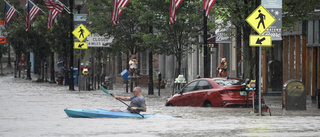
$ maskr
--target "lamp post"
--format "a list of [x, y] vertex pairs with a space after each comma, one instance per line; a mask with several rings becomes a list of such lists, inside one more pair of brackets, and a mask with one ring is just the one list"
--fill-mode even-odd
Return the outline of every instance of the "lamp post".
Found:
[[[154, 94], [154, 90], [153, 85], [154, 87], [153, 82], [153, 54], [151, 50], [151, 47], [149, 50], [149, 75], [148, 90], [148, 95], [152, 95]], [[153, 28], [151, 25], [149, 28], [149, 32], [152, 33], [153, 33]]]
[[70, 12], [70, 63], [69, 78], [70, 78], [69, 81], [69, 90], [74, 90], [74, 84], [73, 80], [74, 82], [73, 73], [73, 55], [74, 57], [73, 50], [73, 45], [74, 41], [73, 40], [73, 36], [72, 32], [74, 28], [73, 19], [74, 18], [73, 15], [73, 8], [74, 0], [69, 0]]
[[57, 83], [55, 81], [55, 76], [54, 72], [55, 74], [54, 65], [54, 53], [52, 50], [51, 54], [51, 58], [50, 56], [51, 62], [50, 60], [51, 64], [50, 67], [51, 67], [50, 71], [51, 73], [50, 82], [49, 83], [53, 84]]

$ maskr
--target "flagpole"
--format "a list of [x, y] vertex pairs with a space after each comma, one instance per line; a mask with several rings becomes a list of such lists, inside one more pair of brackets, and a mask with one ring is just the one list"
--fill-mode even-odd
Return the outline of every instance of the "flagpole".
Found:
[[[30, 70], [31, 72], [30, 68], [31, 70], [30, 66], [31, 68], [30, 64], [31, 66], [30, 59], [29, 44], [27, 46], [27, 66], [26, 64], [27, 68], [27, 78], [25, 79], [30, 80], [32, 80], [31, 75], [31, 73]], [[29, 11], [28, 0], [27, 1], [27, 11]], [[26, 38], [28, 42], [29, 36], [29, 32], [26, 37]], [[29, 21], [27, 21], [28, 25], [27, 25], [29, 29]], [[29, 18], [29, 15], [27, 15], [28, 17], [26, 18]]]
[[68, 13], [69, 14], [73, 14], [70, 10], [70, 9], [65, 6], [62, 2], [58, 0], [63, 6], [63, 7]]
[[38, 7], [40, 10], [41, 11], [42, 11], [44, 15], [46, 13], [40, 8], [39, 8], [40, 7], [35, 4], [30, 0], [29, 0], [32, 4]]
[[[17, 12], [20, 14], [20, 12], [14, 8], [15, 7], [11, 5], [5, 0], [4, 0], [6, 3], [7, 4]], [[6, 12], [6, 9], [5, 10]], [[4, 11], [4, 13], [5, 13], [5, 12]]]

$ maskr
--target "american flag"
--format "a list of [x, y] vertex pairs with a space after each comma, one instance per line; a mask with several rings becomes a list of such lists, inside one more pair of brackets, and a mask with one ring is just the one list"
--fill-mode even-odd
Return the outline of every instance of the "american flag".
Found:
[[53, 28], [53, 23], [55, 19], [58, 15], [59, 14], [63, 11], [64, 7], [64, 5], [58, 0], [45, 0], [45, 3], [48, 9], [49, 9], [48, 24], [47, 29], [49, 30], [52, 26]]
[[216, 0], [204, 0], [203, 5], [203, 10], [206, 10], [206, 12], [205, 16], [208, 17], [209, 17], [209, 13], [213, 5], [215, 4]]
[[119, 20], [119, 17], [123, 10], [122, 8], [123, 8], [128, 4], [130, 0], [114, 0], [112, 15], [113, 26], [116, 26], [114, 25], [118, 24]]
[[35, 5], [35, 4], [28, 0], [27, 3], [27, 9], [26, 24], [26, 31], [28, 32], [31, 26], [31, 23], [37, 14], [40, 10], [40, 8]]
[[5, 1], [5, 17], [4, 26], [6, 31], [7, 29], [7, 27], [11, 19], [17, 11], [18, 10], [14, 9], [14, 7], [9, 4]]
[[174, 22], [176, 21], [176, 11], [183, 0], [171, 0], [171, 2], [169, 14], [169, 23], [170, 25]]

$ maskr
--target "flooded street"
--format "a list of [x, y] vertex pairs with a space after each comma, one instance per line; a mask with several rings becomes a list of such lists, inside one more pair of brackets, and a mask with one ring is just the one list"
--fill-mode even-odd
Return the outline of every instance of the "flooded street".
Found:
[[[148, 107], [147, 112], [142, 114], [155, 114], [177, 116], [172, 118], [164, 117], [157, 117], [141, 119], [83, 118], [71, 118], [66, 115], [64, 111], [65, 108], [80, 109], [125, 109], [126, 106], [111, 96], [99, 90], [78, 92], [75, 86], [76, 91], [69, 91], [67, 86], [59, 86], [56, 84], [38, 83], [18, 78], [9, 75], [0, 77], [1, 88], [0, 89], [0, 137], [14, 137], [61, 136], [102, 136], [123, 137], [128, 136], [147, 137], [158, 136], [162, 137], [181, 136], [185, 137], [202, 136], [297, 136], [320, 136], [320, 110], [307, 99], [307, 111], [283, 111], [281, 107], [281, 97], [265, 97], [265, 103], [271, 107], [272, 116], [255, 116], [258, 114], [253, 113], [252, 108], [212, 108], [190, 107], [164, 107], [166, 99], [170, 96], [171, 89], [161, 90], [161, 97], [157, 96], [158, 90], [154, 90], [155, 95], [147, 95], [147, 88], [143, 87], [143, 95], [145, 96]], [[133, 95], [125, 92], [124, 87], [114, 85], [114, 90], [110, 90], [111, 94], [129, 96]]]

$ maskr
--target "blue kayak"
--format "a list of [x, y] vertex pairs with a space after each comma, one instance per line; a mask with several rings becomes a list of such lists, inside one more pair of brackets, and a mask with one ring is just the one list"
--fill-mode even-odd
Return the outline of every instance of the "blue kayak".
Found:
[[[67, 108], [64, 110], [66, 114], [70, 117], [77, 118], [142, 118], [142, 116], [138, 114], [134, 113], [125, 112], [113, 111], [101, 109], [67, 109]], [[155, 115], [143, 114], [144, 118], [155, 117], [171, 117], [173, 116], [159, 115]]]

